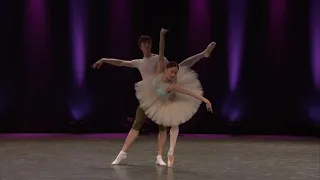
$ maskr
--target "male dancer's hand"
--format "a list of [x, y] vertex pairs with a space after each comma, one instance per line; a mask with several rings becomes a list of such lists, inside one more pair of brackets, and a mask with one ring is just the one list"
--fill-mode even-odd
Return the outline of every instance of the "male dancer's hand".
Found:
[[92, 65], [92, 68], [95, 69], [99, 69], [102, 65], [104, 62], [105, 58], [103, 58], [99, 60]]
[[162, 28], [160, 32], [160, 33], [164, 34], [168, 32], [169, 30]]

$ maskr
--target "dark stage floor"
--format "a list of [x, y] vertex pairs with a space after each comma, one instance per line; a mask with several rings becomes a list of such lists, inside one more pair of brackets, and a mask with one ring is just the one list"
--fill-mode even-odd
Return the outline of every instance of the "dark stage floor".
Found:
[[146, 136], [140, 137], [129, 153], [124, 165], [114, 166], [110, 165], [119, 151], [124, 140], [123, 135], [45, 135], [30, 136], [22, 135], [0, 135], [0, 180], [103, 180], [108, 179], [119, 180], [290, 180], [320, 180], [320, 149], [318, 140], [314, 139], [279, 137], [275, 138], [269, 137], [253, 137], [201, 136], [191, 135], [180, 137], [177, 146], [175, 167], [171, 169], [155, 166], [156, 136]]

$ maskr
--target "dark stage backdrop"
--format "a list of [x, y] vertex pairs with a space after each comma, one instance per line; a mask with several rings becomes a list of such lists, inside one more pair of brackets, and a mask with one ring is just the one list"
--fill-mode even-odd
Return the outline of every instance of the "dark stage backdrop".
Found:
[[[319, 85], [320, 81], [320, 15], [320, 4], [318, 0], [293, 1], [287, 0], [190, 0], [177, 1], [115, 0], [4, 0], [0, 4], [1, 20], [0, 98], [0, 132], [126, 132], [130, 129], [138, 103], [135, 97], [134, 83], [141, 79], [139, 72], [135, 69], [106, 66], [99, 70], [92, 70], [90, 66], [102, 57], [110, 57], [131, 60], [142, 56], [137, 45], [137, 39], [142, 34], [150, 35], [153, 39], [153, 49], [156, 54], [158, 49], [159, 32], [162, 27], [170, 29], [167, 39], [166, 56], [169, 60], [181, 61], [190, 56], [200, 52], [213, 40], [218, 43], [210, 59], [203, 59], [193, 67], [198, 73], [207, 97], [213, 102], [214, 114], [207, 113], [203, 105], [192, 119], [181, 127], [181, 133], [218, 133], [277, 134], [312, 135], [313, 127], [319, 123], [320, 115]], [[144, 125], [144, 132], [157, 132], [156, 126], [151, 122]]]

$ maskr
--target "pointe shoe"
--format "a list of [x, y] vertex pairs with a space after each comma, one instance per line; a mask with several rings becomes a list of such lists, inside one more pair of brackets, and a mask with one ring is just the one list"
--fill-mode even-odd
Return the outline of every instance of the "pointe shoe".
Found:
[[210, 57], [212, 50], [215, 48], [216, 44], [215, 42], [211, 42], [207, 47], [205, 51], [204, 52], [204, 57], [208, 58], [209, 57]]
[[168, 159], [167, 166], [170, 168], [172, 168], [174, 163], [174, 156], [172, 155], [168, 155]]

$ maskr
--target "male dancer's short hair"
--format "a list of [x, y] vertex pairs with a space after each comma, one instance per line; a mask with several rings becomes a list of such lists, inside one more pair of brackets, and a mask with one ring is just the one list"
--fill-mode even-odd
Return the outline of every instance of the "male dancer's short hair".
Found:
[[138, 40], [138, 46], [140, 47], [142, 43], [146, 43], [147, 42], [152, 43], [152, 40], [150, 36], [145, 35], [141, 35]]

